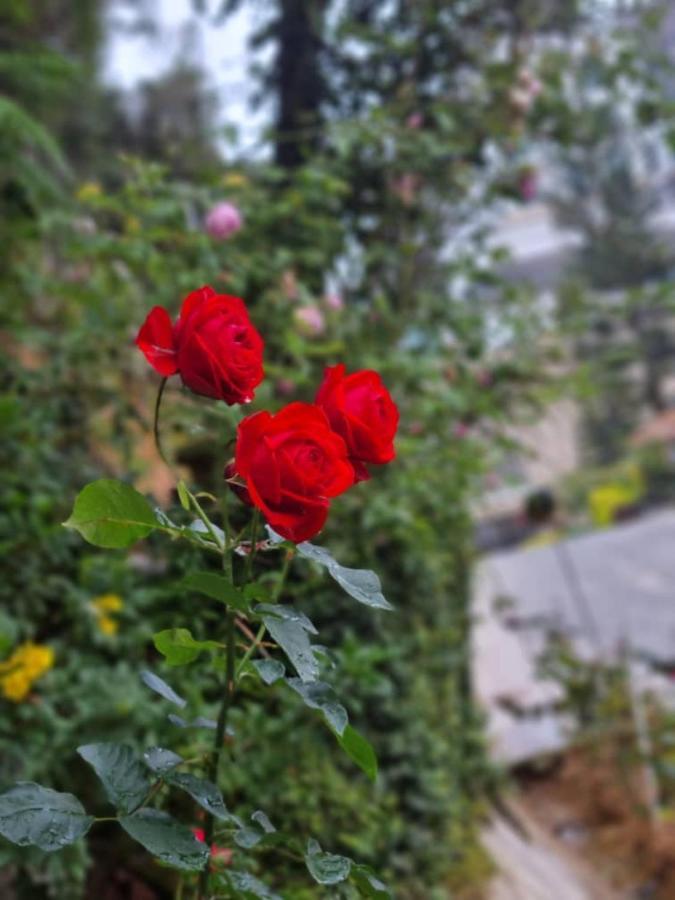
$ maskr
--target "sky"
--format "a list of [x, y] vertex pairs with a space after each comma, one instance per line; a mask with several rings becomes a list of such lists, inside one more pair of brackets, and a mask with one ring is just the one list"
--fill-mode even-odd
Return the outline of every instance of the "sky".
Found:
[[[158, 24], [159, 34], [150, 36], [117, 29], [109, 30], [110, 35], [104, 56], [103, 77], [109, 83], [130, 91], [141, 80], [155, 78], [165, 72], [181, 57], [200, 64], [207, 73], [210, 85], [216, 90], [220, 100], [223, 121], [232, 122], [239, 127], [243, 145], [254, 143], [269, 115], [269, 111], [251, 112], [249, 102], [254, 85], [248, 74], [250, 59], [246, 42], [254, 26], [249, 4], [243, 4], [242, 9], [218, 26], [214, 26], [208, 16], [195, 16], [191, 0], [146, 0], [149, 11]], [[112, 9], [116, 20], [128, 23], [134, 20], [134, 12], [116, 4]]]

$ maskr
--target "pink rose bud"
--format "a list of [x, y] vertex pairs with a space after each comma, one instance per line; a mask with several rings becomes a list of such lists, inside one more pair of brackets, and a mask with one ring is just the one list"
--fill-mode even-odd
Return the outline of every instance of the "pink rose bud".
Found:
[[237, 207], [230, 203], [226, 202], [220, 202], [213, 207], [208, 214], [205, 221], [206, 232], [213, 238], [219, 240], [226, 240], [234, 234], [241, 228], [243, 223], [242, 216]]
[[467, 437], [469, 433], [469, 427], [466, 423], [462, 422], [457, 422], [454, 426], [452, 432], [454, 437], [458, 439], [462, 439]]
[[343, 309], [344, 305], [343, 299], [339, 294], [333, 293], [325, 296], [324, 300], [326, 307], [334, 311], [339, 311]]
[[413, 130], [416, 130], [422, 127], [423, 121], [423, 116], [421, 112], [416, 112], [409, 115], [406, 121], [407, 127]]
[[294, 316], [297, 325], [300, 332], [307, 336], [317, 336], [323, 333], [325, 329], [325, 321], [322, 313], [317, 306], [308, 306], [296, 309]]

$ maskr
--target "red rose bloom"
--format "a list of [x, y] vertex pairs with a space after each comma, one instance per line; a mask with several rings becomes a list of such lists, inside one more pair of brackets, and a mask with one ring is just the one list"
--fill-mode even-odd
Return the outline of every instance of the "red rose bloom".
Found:
[[205, 286], [187, 296], [183, 302], [179, 318], [173, 326], [167, 309], [157, 306], [151, 310], [137, 336], [136, 343], [154, 369], [165, 377], [179, 373], [184, 384], [197, 394], [224, 400], [229, 405], [248, 402], [254, 397], [254, 390], [263, 378], [263, 340], [250, 321], [246, 308], [242, 300], [236, 297], [216, 294], [211, 287]]
[[285, 407], [275, 415], [265, 412], [256, 413], [239, 423], [235, 457], [236, 473], [245, 480], [252, 503], [262, 511], [270, 525], [283, 537], [296, 542], [307, 540], [321, 530], [327, 517], [330, 499], [347, 490], [354, 482], [354, 471], [347, 457], [347, 449], [342, 438], [332, 430], [324, 412], [316, 406], [297, 402]]
[[344, 364], [326, 368], [323, 382], [316, 396], [316, 404], [324, 410], [332, 427], [344, 439], [358, 481], [370, 478], [366, 463], [383, 464], [395, 458], [394, 440], [399, 420], [399, 411], [377, 372], [370, 370], [364, 370], [347, 375]]

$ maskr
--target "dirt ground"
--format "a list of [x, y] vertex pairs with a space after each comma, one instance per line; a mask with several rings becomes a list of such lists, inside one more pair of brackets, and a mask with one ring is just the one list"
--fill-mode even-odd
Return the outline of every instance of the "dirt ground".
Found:
[[675, 896], [675, 823], [662, 817], [652, 821], [641, 803], [640, 770], [622, 774], [615, 763], [616, 748], [608, 747], [603, 749], [569, 751], [561, 760], [537, 772], [531, 769], [518, 772], [515, 778], [516, 789], [507, 802], [513, 821], [496, 814], [484, 834], [484, 841], [495, 862], [498, 872], [487, 892], [487, 900], [673, 900]]

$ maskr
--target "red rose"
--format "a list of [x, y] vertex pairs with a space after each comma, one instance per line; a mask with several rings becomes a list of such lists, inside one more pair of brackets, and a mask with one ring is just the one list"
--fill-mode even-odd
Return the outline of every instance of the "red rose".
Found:
[[246, 308], [242, 300], [236, 297], [216, 294], [211, 287], [206, 286], [186, 296], [179, 317], [174, 326], [166, 309], [157, 306], [151, 310], [137, 336], [136, 343], [154, 369], [165, 377], [179, 373], [184, 384], [197, 394], [224, 400], [229, 405], [248, 402], [254, 397], [254, 390], [263, 378], [262, 356], [263, 352], [263, 340], [250, 321]]
[[322, 528], [327, 516], [330, 499], [347, 490], [354, 482], [354, 471], [347, 457], [347, 449], [342, 438], [332, 430], [324, 412], [316, 406], [297, 402], [285, 407], [275, 415], [260, 411], [239, 423], [235, 459], [236, 472], [245, 481], [252, 503], [262, 511], [270, 525], [282, 536], [295, 542], [307, 540]]
[[399, 411], [377, 372], [370, 370], [364, 370], [347, 375], [343, 363], [326, 369], [323, 381], [316, 396], [316, 404], [324, 410], [332, 427], [344, 439], [358, 481], [370, 478], [365, 463], [384, 464], [395, 458], [394, 440], [399, 420]]

